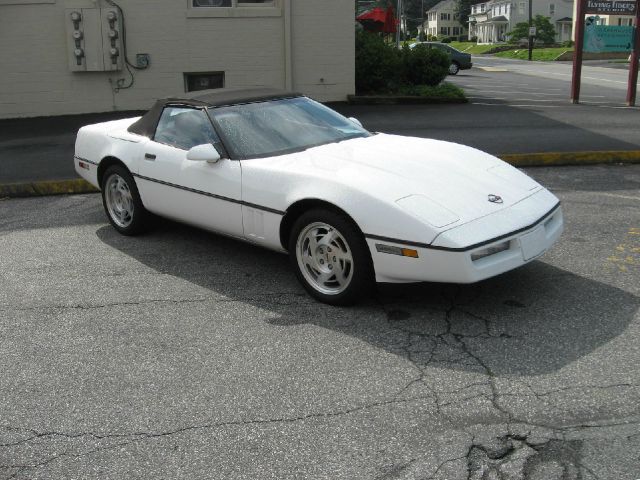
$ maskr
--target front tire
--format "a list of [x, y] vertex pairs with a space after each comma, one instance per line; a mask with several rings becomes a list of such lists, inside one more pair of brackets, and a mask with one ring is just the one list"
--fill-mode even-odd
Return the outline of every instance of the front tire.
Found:
[[101, 188], [104, 209], [111, 224], [118, 232], [124, 235], [135, 235], [146, 231], [149, 215], [142, 203], [133, 177], [127, 169], [119, 165], [115, 165], [108, 168], [103, 177]]
[[450, 66], [449, 65], [449, 69], [448, 73], [451, 75], [457, 75], [460, 69], [458, 64], [456, 62], [452, 62]]
[[373, 285], [373, 271], [370, 253], [363, 235], [350, 219], [338, 213], [324, 209], [314, 209], [303, 214], [295, 223], [292, 229], [289, 241], [289, 254], [297, 276], [309, 294], [321, 302], [333, 305], [349, 305], [361, 298]]

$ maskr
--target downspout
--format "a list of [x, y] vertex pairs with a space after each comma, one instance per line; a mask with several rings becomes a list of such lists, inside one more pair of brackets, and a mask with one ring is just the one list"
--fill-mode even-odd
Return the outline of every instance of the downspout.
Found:
[[285, 89], [290, 91], [293, 90], [292, 58], [292, 29], [291, 20], [292, 0], [282, 0], [284, 9], [284, 51], [285, 73]]

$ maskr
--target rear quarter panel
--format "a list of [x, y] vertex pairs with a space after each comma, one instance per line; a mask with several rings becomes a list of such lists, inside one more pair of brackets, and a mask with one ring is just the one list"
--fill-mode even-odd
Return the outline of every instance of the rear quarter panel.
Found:
[[[100, 164], [106, 157], [115, 157], [124, 163], [130, 171], [135, 173], [137, 169], [137, 158], [140, 146], [147, 141], [146, 137], [130, 134], [126, 130], [137, 118], [119, 120], [83, 126], [78, 132], [75, 145], [74, 161], [76, 172], [91, 184], [99, 188], [97, 173]], [[80, 166], [82, 161], [85, 167]]]

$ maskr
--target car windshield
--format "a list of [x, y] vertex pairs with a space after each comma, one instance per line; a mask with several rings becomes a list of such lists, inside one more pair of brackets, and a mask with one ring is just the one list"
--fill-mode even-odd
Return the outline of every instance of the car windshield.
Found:
[[280, 155], [306, 149], [312, 147], [354, 138], [371, 136], [370, 133], [350, 120], [319, 103], [304, 97], [285, 99], [214, 108], [210, 108], [209, 112], [232, 158], [247, 159]]

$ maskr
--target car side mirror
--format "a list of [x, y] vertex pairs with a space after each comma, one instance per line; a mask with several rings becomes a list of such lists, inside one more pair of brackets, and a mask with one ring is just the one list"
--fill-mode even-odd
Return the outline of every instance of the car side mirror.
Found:
[[205, 161], [208, 163], [217, 163], [221, 158], [220, 154], [213, 145], [209, 144], [203, 144], [192, 147], [187, 153], [186, 158], [192, 161]]
[[362, 128], [363, 128], [363, 126], [359, 120], [353, 117], [349, 117], [350, 122], [351, 121], [358, 126]]

